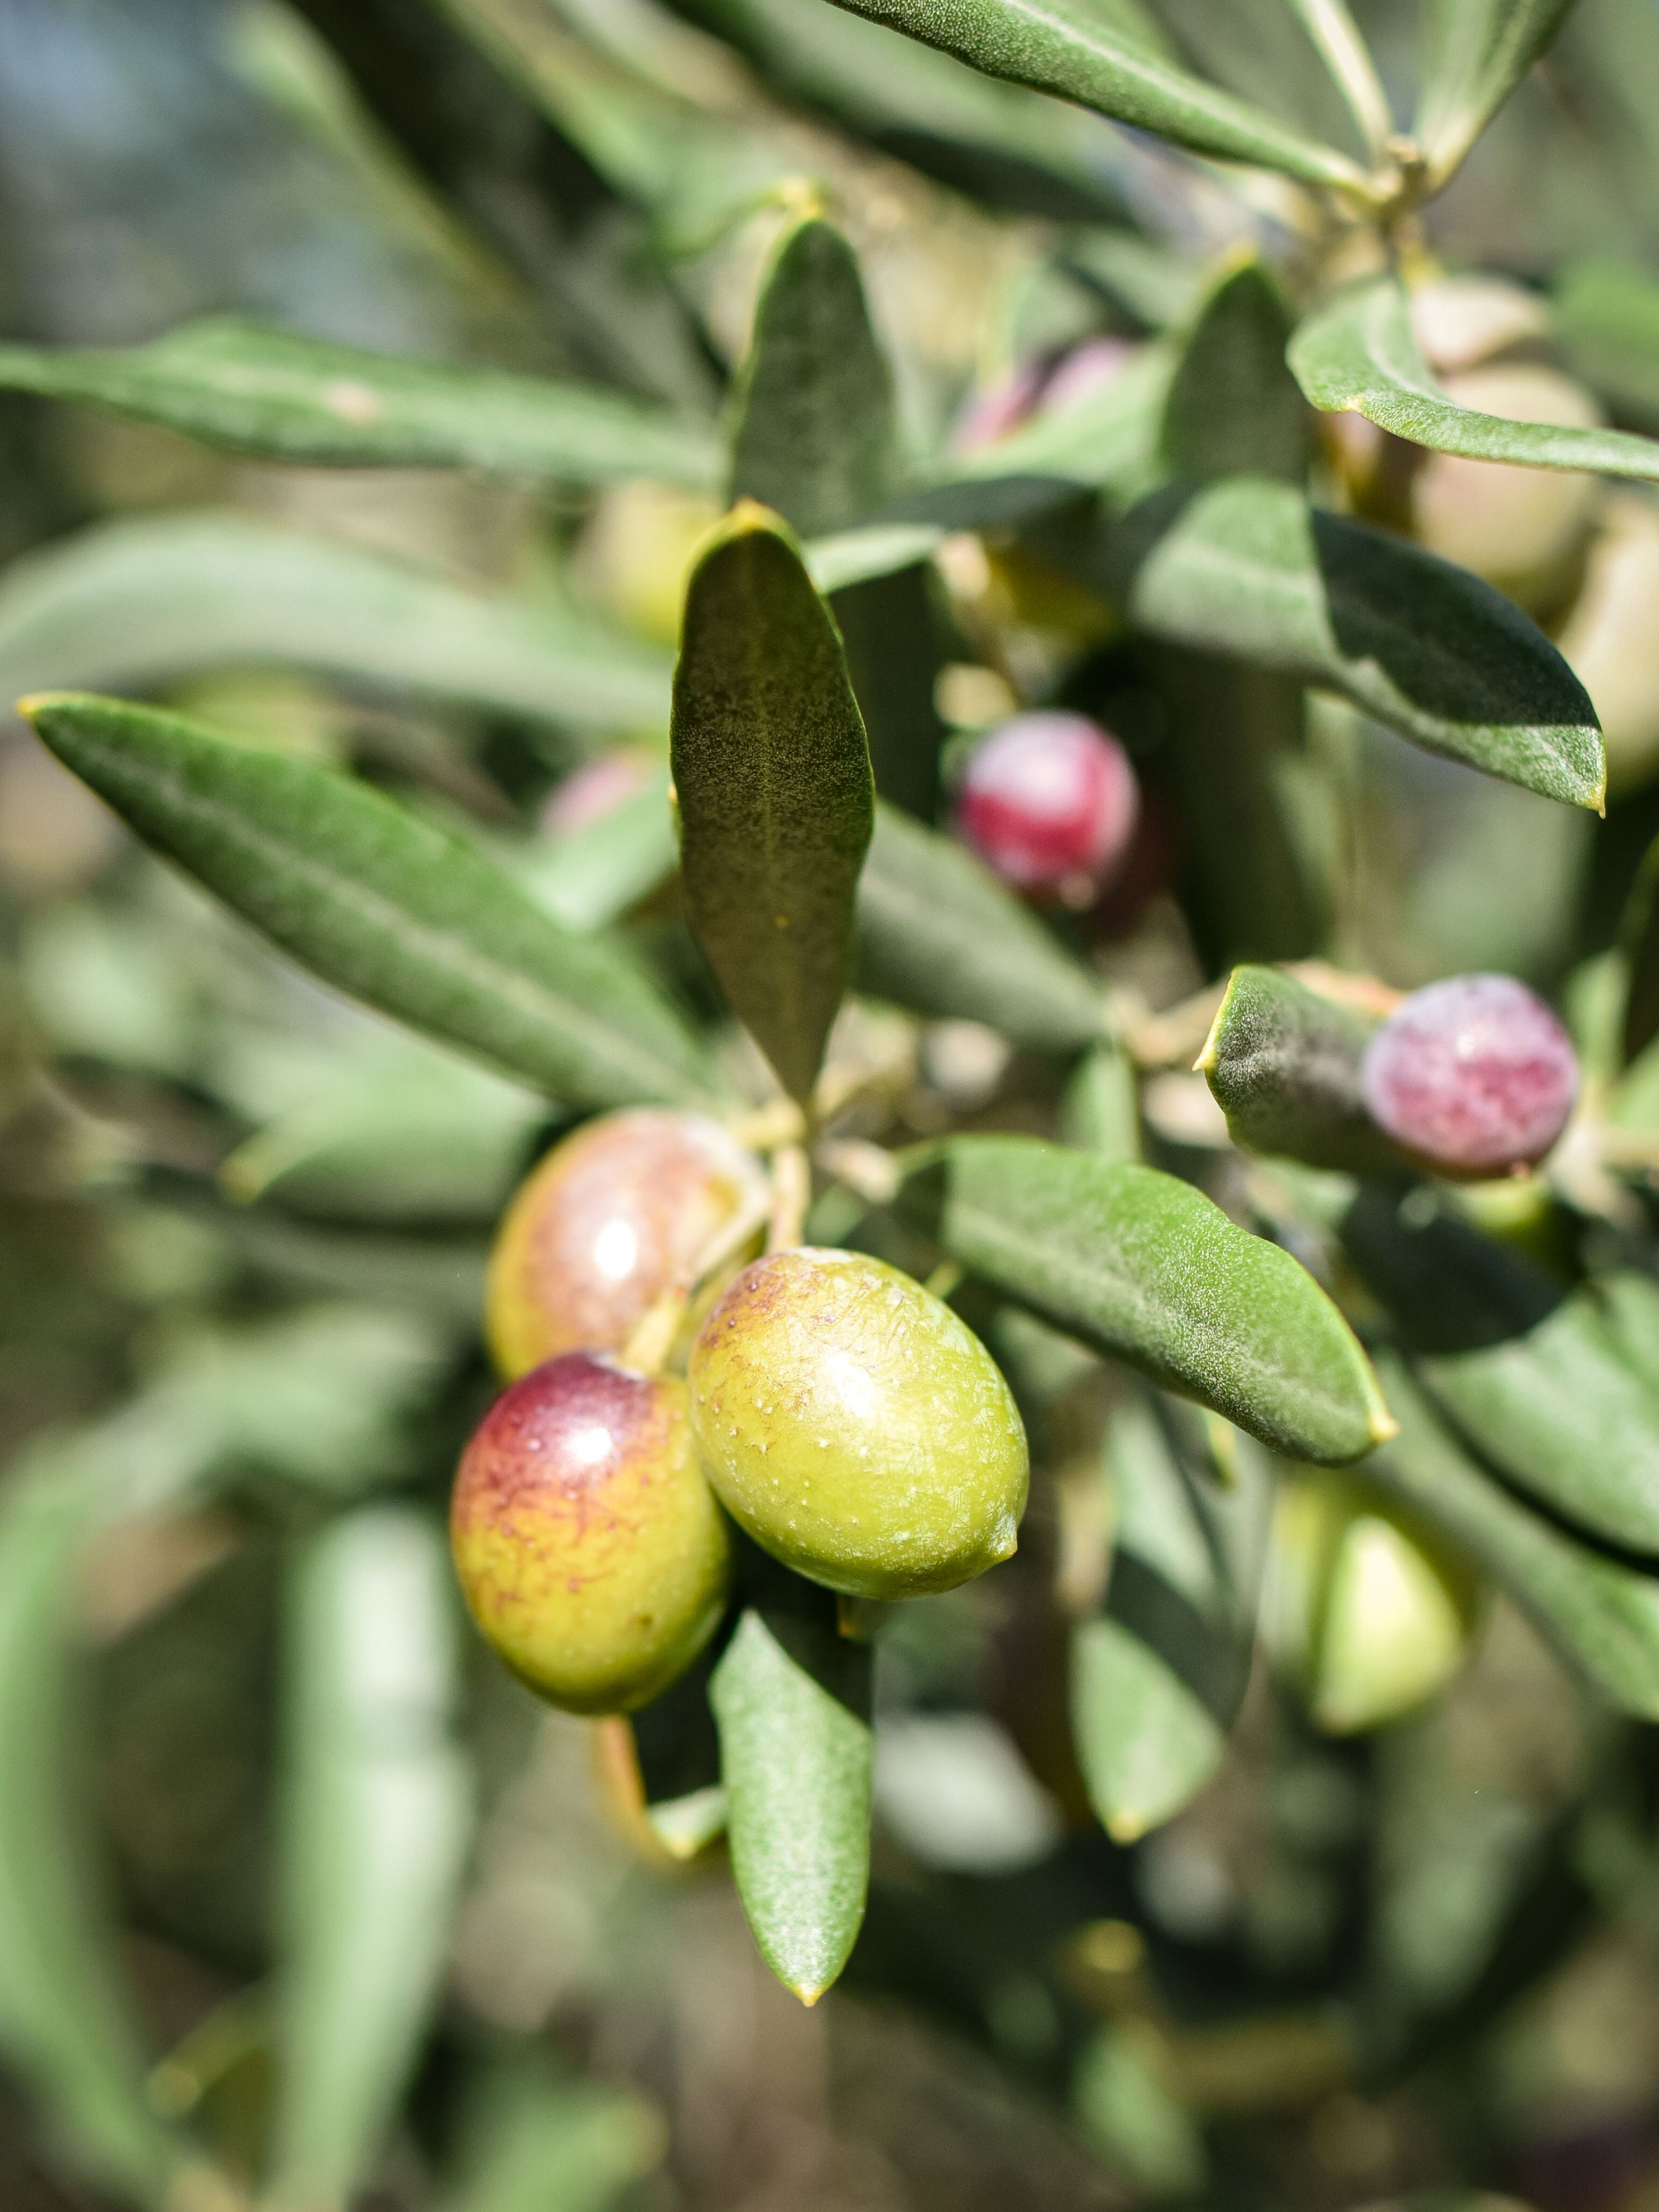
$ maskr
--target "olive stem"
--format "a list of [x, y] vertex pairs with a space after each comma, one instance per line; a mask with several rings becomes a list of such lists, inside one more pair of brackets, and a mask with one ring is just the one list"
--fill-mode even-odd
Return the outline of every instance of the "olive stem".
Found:
[[801, 1241], [805, 1215], [811, 1197], [811, 1173], [806, 1152], [799, 1145], [780, 1146], [772, 1160], [772, 1203], [766, 1250], [770, 1253], [798, 1246]]
[[734, 1140], [750, 1151], [769, 1153], [783, 1146], [799, 1144], [805, 1134], [805, 1118], [799, 1106], [791, 1099], [777, 1099], [768, 1104], [727, 1119], [726, 1127]]
[[866, 1140], [851, 1139], [822, 1140], [815, 1154], [826, 1172], [871, 1204], [886, 1204], [896, 1195], [902, 1176], [894, 1156], [882, 1146]]
[[648, 1308], [624, 1344], [620, 1355], [620, 1365], [641, 1375], [653, 1377], [660, 1371], [678, 1334], [688, 1304], [688, 1291], [677, 1288], [664, 1292]]

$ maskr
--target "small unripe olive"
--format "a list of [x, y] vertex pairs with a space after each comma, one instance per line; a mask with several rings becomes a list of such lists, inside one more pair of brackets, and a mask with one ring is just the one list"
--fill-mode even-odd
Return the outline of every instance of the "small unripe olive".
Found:
[[1548, 313], [1540, 295], [1505, 279], [1482, 276], [1443, 278], [1413, 288], [1409, 303], [1413, 335], [1428, 363], [1442, 375], [1475, 367], [1522, 343], [1544, 337], [1548, 331]]
[[763, 1547], [802, 1574], [842, 1593], [885, 1600], [952, 1588], [1013, 1553], [1027, 1491], [1028, 1453], [1021, 1419], [1003, 1376], [981, 1342], [947, 1306], [897, 1269], [858, 1253], [798, 1247], [756, 1261], [729, 1285], [702, 1324], [689, 1365], [693, 1425], [710, 1480], [733, 1517]]
[[620, 1352], [639, 1322], [665, 1291], [690, 1287], [713, 1241], [743, 1212], [764, 1215], [767, 1188], [761, 1165], [716, 1122], [701, 1115], [638, 1108], [597, 1117], [553, 1148], [521, 1188], [503, 1218], [490, 1262], [485, 1332], [498, 1369], [510, 1379], [569, 1349]]
[[697, 1462], [688, 1421], [685, 1385], [673, 1378], [649, 1378], [583, 1352], [547, 1361], [508, 1389], [486, 1415], [463, 1454], [452, 1499], [451, 1529], [454, 1560], [467, 1605], [480, 1630], [511, 1671], [550, 1703], [581, 1714], [623, 1711], [651, 1699], [684, 1670], [712, 1633], [724, 1605], [730, 1555], [726, 1528]]
[[1659, 599], [1659, 514], [1648, 500], [1629, 493], [1610, 497], [1590, 547], [1583, 586], [1558, 640], [1561, 650], [1590, 696], [1604, 734], [1609, 793], [1623, 794], [1647, 780], [1659, 763], [1659, 629], [1652, 616]]

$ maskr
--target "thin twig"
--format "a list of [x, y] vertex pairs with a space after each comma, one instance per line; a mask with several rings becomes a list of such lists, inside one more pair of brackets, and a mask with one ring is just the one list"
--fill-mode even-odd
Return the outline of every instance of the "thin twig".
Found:
[[811, 1195], [811, 1170], [806, 1152], [798, 1145], [781, 1147], [772, 1159], [772, 1208], [767, 1243], [768, 1252], [777, 1252], [799, 1244]]

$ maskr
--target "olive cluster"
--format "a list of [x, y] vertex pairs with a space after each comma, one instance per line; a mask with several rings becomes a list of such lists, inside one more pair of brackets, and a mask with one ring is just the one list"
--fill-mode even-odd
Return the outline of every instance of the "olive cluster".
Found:
[[583, 1714], [628, 1711], [654, 1698], [692, 1662], [721, 1620], [732, 1569], [726, 1514], [763, 1548], [802, 1575], [847, 1595], [888, 1599], [953, 1587], [1011, 1555], [1025, 1500], [1030, 1462], [1020, 1415], [996, 1363], [951, 1308], [897, 1268], [859, 1253], [791, 1245], [750, 1258], [769, 1199], [764, 1167], [716, 1122], [685, 1113], [637, 1109], [599, 1117], [556, 1147], [526, 1182], [505, 1217], [493, 1257], [486, 1331], [508, 1384], [465, 1448], [453, 1492], [451, 1534], [462, 1589], [478, 1627], [512, 1670], [550, 1702]]

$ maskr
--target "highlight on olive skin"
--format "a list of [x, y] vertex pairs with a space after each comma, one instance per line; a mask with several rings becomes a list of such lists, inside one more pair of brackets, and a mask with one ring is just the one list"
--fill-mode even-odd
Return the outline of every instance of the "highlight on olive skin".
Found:
[[453, 1494], [450, 1536], [459, 1578], [472, 1619], [508, 1668], [547, 1701], [577, 1714], [623, 1712], [652, 1699], [684, 1672], [714, 1632], [725, 1604], [730, 1541], [720, 1512], [696, 1462], [683, 1382], [641, 1376], [586, 1353], [570, 1353], [544, 1364], [508, 1389], [487, 1413], [464, 1452]]
[[970, 756], [957, 796], [955, 819], [958, 833], [1004, 881], [1024, 894], [1081, 909], [1092, 904], [1114, 876], [1128, 848], [1139, 811], [1139, 788], [1127, 755], [1115, 738], [1083, 715], [1041, 710], [1015, 716], [987, 736]]
[[1372, 1117], [1402, 1149], [1443, 1176], [1477, 1178], [1517, 1171], [1534, 1166], [1548, 1152], [1566, 1124], [1578, 1092], [1578, 1066], [1571, 1039], [1553, 1011], [1524, 985], [1503, 975], [1473, 974], [1436, 982], [1408, 996], [1374, 1034], [1364, 1055], [1361, 1079], [1365, 1104]]
[[495, 1366], [510, 1380], [544, 1359], [574, 1349], [619, 1352], [646, 1312], [668, 1290], [690, 1289], [713, 1242], [743, 1213], [763, 1218], [767, 1188], [762, 1166], [714, 1120], [683, 1112], [638, 1108], [605, 1115], [588, 1122], [551, 1150], [519, 1190], [502, 1220], [492, 1254], [486, 1304], [486, 1334]]
[[755, 1261], [729, 1285], [702, 1324], [688, 1366], [693, 1425], [709, 1479], [728, 1511], [760, 1546], [802, 1574], [842, 1593], [886, 1600], [954, 1587], [1012, 1554], [1026, 1497], [1030, 1460], [1023, 1425], [1006, 1381], [984, 1346], [951, 1310], [900, 1270], [859, 1253], [795, 1247]]

